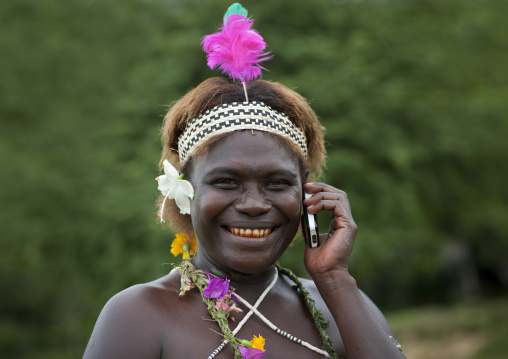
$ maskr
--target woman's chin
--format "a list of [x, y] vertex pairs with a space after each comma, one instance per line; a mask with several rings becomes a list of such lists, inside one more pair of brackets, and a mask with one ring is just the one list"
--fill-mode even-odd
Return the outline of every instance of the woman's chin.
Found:
[[[228, 228], [222, 227], [213, 234], [208, 233], [208, 236], [214, 238], [214, 242], [200, 241], [197, 256], [203, 255], [203, 259], [216, 267], [221, 268], [226, 272], [234, 272], [249, 275], [262, 273], [272, 268], [282, 255], [291, 242], [295, 231], [289, 231], [287, 225], [271, 226], [269, 231], [261, 232], [262, 236], [255, 237], [251, 235], [246, 235], [236, 234]], [[205, 262], [197, 261], [204, 266], [206, 266]]]
[[224, 256], [219, 262], [225, 263], [231, 269], [237, 272], [248, 274], [253, 274], [265, 271], [273, 266], [280, 258], [289, 244], [292, 240], [288, 240], [276, 230], [266, 237], [258, 238], [253, 238], [237, 236], [229, 233], [228, 237], [234, 237], [229, 239], [228, 247], [221, 251]]

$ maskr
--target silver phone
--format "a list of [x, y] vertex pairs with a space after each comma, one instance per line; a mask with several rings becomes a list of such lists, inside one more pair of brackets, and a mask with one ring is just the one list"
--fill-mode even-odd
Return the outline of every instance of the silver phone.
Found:
[[[303, 208], [302, 221], [301, 220], [303, 234], [305, 239], [311, 248], [315, 248], [319, 246], [319, 235], [317, 217], [315, 214], [308, 214], [306, 205], [302, 205]], [[303, 199], [309, 198], [313, 195], [303, 192]]]

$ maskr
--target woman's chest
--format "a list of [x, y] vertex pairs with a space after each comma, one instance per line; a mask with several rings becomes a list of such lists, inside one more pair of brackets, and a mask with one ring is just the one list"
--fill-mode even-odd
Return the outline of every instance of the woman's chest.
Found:
[[[229, 320], [229, 327], [235, 333], [235, 337], [241, 339], [252, 340], [254, 336], [262, 336], [265, 340], [265, 354], [262, 359], [279, 358], [324, 358], [324, 354], [318, 352], [322, 349], [322, 342], [314, 322], [308, 313], [300, 308], [289, 305], [281, 305], [277, 307], [268, 306], [258, 308], [264, 317], [263, 319], [254, 314], [247, 321], [242, 322], [243, 317], [248, 313], [247, 309], [235, 315], [235, 321]], [[202, 302], [201, 307], [190, 310], [182, 309], [167, 323], [168, 327], [162, 339], [162, 358], [208, 358], [215, 352], [214, 358], [233, 358], [233, 352], [229, 344], [220, 350], [223, 337], [220, 328], [217, 323], [213, 322]]]

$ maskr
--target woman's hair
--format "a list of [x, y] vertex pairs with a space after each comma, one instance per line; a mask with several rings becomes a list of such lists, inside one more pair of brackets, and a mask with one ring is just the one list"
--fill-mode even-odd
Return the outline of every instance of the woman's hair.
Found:
[[[165, 116], [162, 131], [162, 139], [163, 149], [159, 165], [161, 169], [163, 161], [167, 160], [182, 172], [186, 172], [187, 167], [194, 157], [203, 155], [214, 142], [228, 134], [213, 136], [193, 153], [190, 159], [183, 164], [179, 163], [178, 146], [178, 139], [191, 121], [205, 112], [221, 104], [245, 101], [245, 95], [242, 87], [228, 82], [226, 78], [220, 77], [214, 77], [204, 81], [195, 88], [191, 90], [173, 105]], [[294, 91], [279, 83], [262, 80], [255, 80], [247, 85], [247, 90], [249, 101], [258, 101], [262, 102], [276, 111], [285, 114], [294, 125], [302, 130], [305, 135], [307, 143], [307, 158], [302, 157], [302, 151], [286, 138], [279, 136], [299, 157], [304, 165], [309, 171], [309, 176], [314, 179], [321, 174], [325, 162], [324, 131], [315, 113], [304, 98]], [[191, 216], [180, 214], [179, 210], [174, 201], [166, 201], [164, 216], [170, 227], [183, 232], [193, 233]], [[161, 206], [163, 197], [161, 196], [158, 202]]]

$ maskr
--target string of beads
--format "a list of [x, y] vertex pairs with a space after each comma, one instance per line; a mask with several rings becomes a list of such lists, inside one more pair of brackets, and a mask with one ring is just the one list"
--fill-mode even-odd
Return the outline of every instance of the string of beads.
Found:
[[270, 321], [265, 317], [255, 308], [249, 303], [239, 295], [236, 293], [235, 295], [245, 306], [251, 310], [268, 326], [277, 333], [305, 347], [322, 355], [325, 355], [328, 359], [330, 356], [327, 352], [308, 343], [282, 330], [277, 327]]
[[[267, 288], [263, 292], [258, 299], [253, 307], [257, 309], [267, 295], [277, 282], [279, 272], [277, 268], [275, 268], [275, 274], [271, 282]], [[252, 315], [254, 310], [250, 310], [244, 317], [233, 331], [233, 335], [235, 335], [240, 331], [243, 326]], [[207, 359], [213, 359], [222, 351], [229, 341], [225, 339], [212, 353]]]

